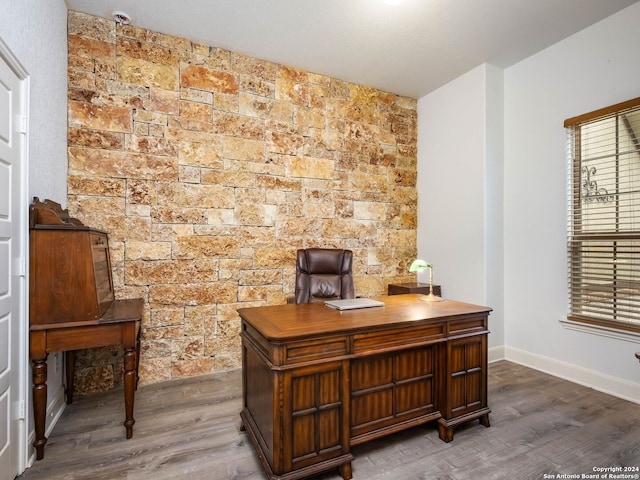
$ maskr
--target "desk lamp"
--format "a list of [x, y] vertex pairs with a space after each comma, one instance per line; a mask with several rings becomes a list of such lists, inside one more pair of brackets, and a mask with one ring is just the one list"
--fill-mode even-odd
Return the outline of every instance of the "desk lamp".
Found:
[[433, 294], [433, 268], [431, 263], [428, 263], [421, 259], [417, 259], [410, 264], [409, 272], [417, 272], [428, 268], [430, 272], [429, 279], [429, 293], [424, 299], [424, 301], [431, 302], [435, 302], [444, 300], [442, 298]]

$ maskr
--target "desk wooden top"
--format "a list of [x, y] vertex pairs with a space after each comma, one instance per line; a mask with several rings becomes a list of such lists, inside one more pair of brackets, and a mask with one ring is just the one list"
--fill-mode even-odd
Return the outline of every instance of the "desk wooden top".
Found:
[[384, 302], [384, 306], [341, 311], [325, 306], [323, 302], [303, 304], [293, 304], [242, 308], [237, 311], [244, 320], [269, 340], [289, 340], [294, 338], [327, 334], [350, 333], [361, 329], [384, 328], [458, 319], [481, 314], [487, 315], [492, 309], [488, 307], [459, 302], [446, 299], [439, 302], [427, 302], [423, 300], [426, 296], [418, 294], [406, 294], [402, 295], [384, 296], [374, 298]]
[[30, 331], [84, 327], [109, 324], [117, 324], [141, 320], [144, 303], [142, 298], [136, 299], [126, 299], [114, 300], [108, 309], [102, 317], [91, 320], [83, 321], [61, 322], [56, 322], [45, 324], [34, 324], [30, 325]]

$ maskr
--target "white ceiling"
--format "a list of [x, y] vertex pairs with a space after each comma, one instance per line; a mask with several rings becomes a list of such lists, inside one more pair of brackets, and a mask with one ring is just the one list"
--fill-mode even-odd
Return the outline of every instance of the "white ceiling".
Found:
[[535, 53], [634, 3], [639, 0], [404, 0], [398, 5], [390, 5], [381, 0], [65, 0], [69, 9], [109, 18], [114, 10], [123, 10], [131, 16], [133, 25], [282, 64], [399, 94], [419, 98], [481, 64], [487, 63], [506, 68]]

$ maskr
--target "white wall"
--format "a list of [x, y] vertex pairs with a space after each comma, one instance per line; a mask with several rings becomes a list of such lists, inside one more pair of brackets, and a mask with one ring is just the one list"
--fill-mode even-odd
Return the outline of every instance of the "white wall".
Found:
[[[556, 369], [592, 377], [590, 381], [619, 382], [623, 386], [640, 393], [640, 366], [634, 355], [640, 345], [629, 340], [615, 339], [567, 329], [559, 322], [567, 313], [566, 260], [566, 193], [567, 171], [564, 119], [640, 96], [640, 65], [637, 48], [640, 43], [640, 2], [506, 70], [504, 76], [504, 130], [505, 146], [504, 219], [505, 301], [506, 343], [513, 353], [529, 362], [545, 364], [547, 369]], [[629, 386], [625, 381], [636, 383]]]
[[[490, 348], [504, 346], [502, 306], [502, 144], [502, 71], [489, 65], [482, 65], [419, 100], [418, 105], [418, 256], [434, 264], [434, 283], [442, 285], [443, 297], [492, 307], [489, 342]], [[420, 273], [420, 281], [428, 282], [428, 272]]]
[[66, 206], [67, 181], [67, 11], [64, 0], [0, 0], [0, 35], [11, 50], [29, 73], [31, 94], [30, 100], [29, 151], [30, 172], [29, 179], [29, 197], [37, 196], [41, 199], [50, 198]]

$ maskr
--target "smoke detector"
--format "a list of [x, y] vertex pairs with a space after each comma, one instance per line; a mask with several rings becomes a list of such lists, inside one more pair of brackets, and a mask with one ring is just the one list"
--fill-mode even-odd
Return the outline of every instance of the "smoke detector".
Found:
[[131, 18], [126, 12], [120, 11], [113, 11], [112, 14], [113, 18], [117, 23], [122, 25], [126, 25], [130, 24], [131, 20]]

